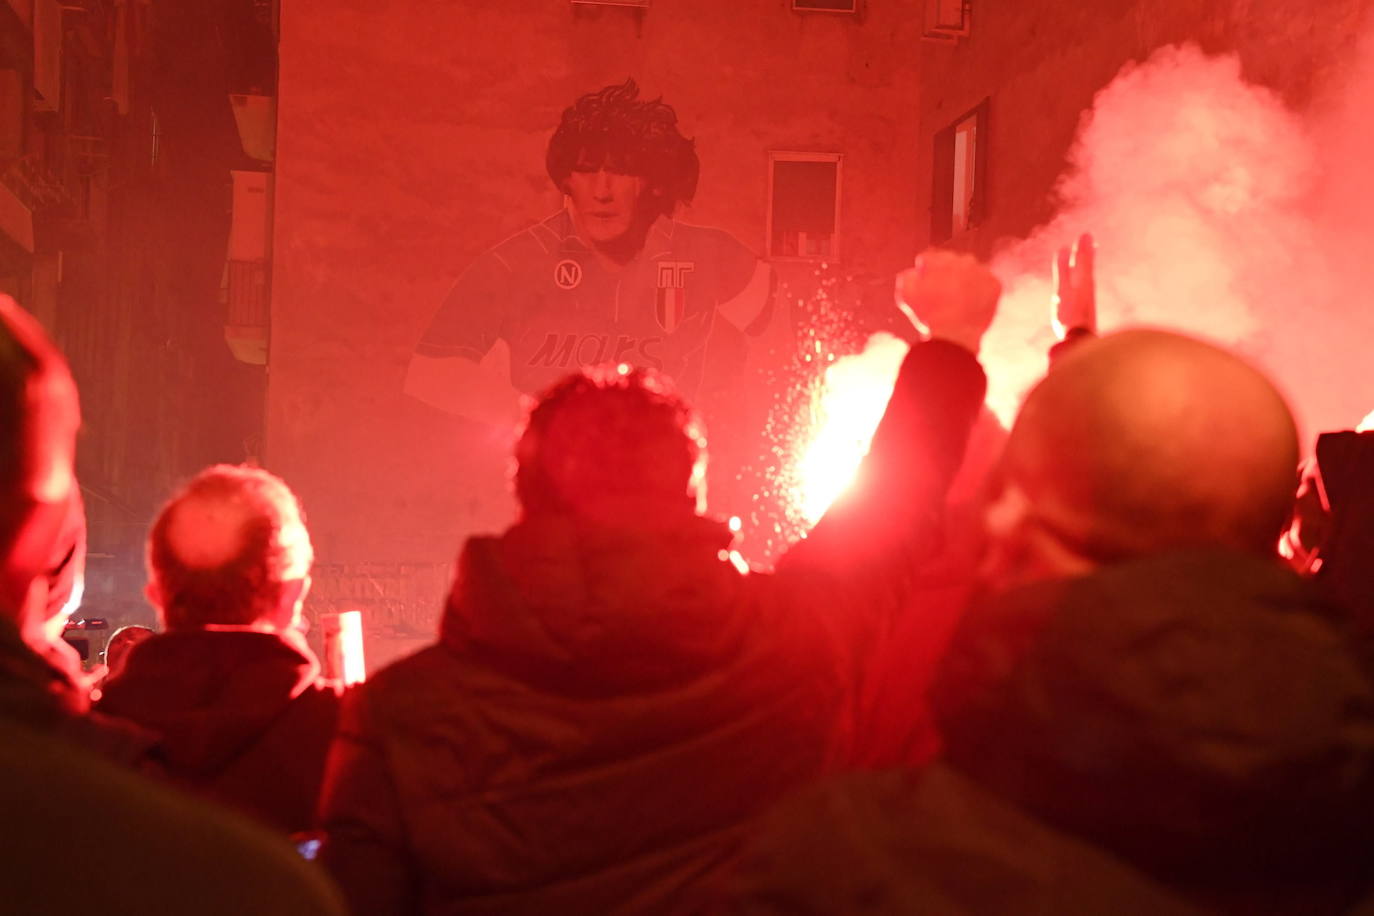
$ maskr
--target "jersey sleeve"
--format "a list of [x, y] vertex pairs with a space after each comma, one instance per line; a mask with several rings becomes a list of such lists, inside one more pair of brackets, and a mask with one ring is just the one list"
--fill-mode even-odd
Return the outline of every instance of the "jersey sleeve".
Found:
[[729, 233], [718, 230], [716, 250], [716, 277], [717, 287], [715, 294], [717, 303], [725, 303], [734, 299], [746, 290], [749, 286], [762, 262], [750, 249]]
[[771, 266], [759, 258], [742, 243], [727, 233], [717, 230], [714, 272], [716, 306], [727, 319], [750, 336], [758, 336], [769, 325], [772, 319], [775, 279]]
[[437, 358], [460, 357], [480, 361], [501, 335], [509, 305], [511, 270], [495, 252], [487, 252], [474, 261], [459, 277], [445, 297], [416, 349], [418, 355]]

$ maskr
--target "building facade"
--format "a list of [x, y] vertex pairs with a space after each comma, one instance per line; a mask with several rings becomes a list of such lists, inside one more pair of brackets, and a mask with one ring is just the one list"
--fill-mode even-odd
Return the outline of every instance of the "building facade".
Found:
[[[1177, 0], [1114, 0], [1070, 5], [1052, 0], [974, 0], [968, 5], [970, 33], [956, 41], [924, 44], [919, 65], [918, 209], [922, 212], [917, 245], [951, 244], [988, 256], [1006, 241], [1021, 238], [1056, 214], [1055, 184], [1063, 173], [1074, 138], [1095, 97], [1129, 62], [1146, 60], [1158, 48], [1177, 43], [1193, 43], [1209, 54], [1238, 54], [1245, 79], [1276, 91], [1287, 105], [1305, 111], [1339, 80], [1356, 55], [1369, 4], [1364, 0], [1336, 0], [1315, 5], [1282, 0], [1239, 0], [1202, 4]], [[972, 221], [956, 229], [946, 209], [953, 209], [954, 151], [948, 141], [956, 127], [981, 111], [986, 135], [981, 140], [983, 186], [975, 191]]]
[[237, 361], [227, 344], [226, 253], [231, 227], [231, 171], [267, 168], [245, 152], [235, 121], [230, 96], [273, 92], [275, 71], [270, 12], [252, 3], [157, 0], [9, 0], [0, 7], [0, 286], [36, 314], [65, 350], [80, 388], [84, 422], [78, 449], [78, 470], [89, 518], [90, 554], [85, 615], [121, 622], [152, 622], [143, 600], [143, 541], [152, 515], [174, 486], [208, 462], [252, 459], [261, 444], [264, 369]]
[[1287, 0], [1237, 0], [1213, 5], [1164, 0], [1107, 0], [1086, 4], [999, 0], [619, 0], [548, 0], [517, 4], [295, 0], [282, 8], [266, 454], [269, 465], [301, 490], [325, 567], [317, 578], [316, 608], [368, 611], [370, 636], [383, 654], [430, 636], [452, 560], [464, 536], [508, 524], [513, 507], [503, 488], [510, 443], [402, 395], [408, 359], [453, 280], [483, 251], [559, 208], [563, 197], [544, 171], [544, 148], [564, 108], [583, 93], [633, 77], [647, 94], [670, 102], [702, 158], [700, 189], [682, 219], [723, 228], [770, 261], [792, 302], [802, 304], [828, 289], [828, 308], [867, 328], [873, 303], [891, 305], [891, 274], [932, 243], [990, 256], [1055, 216], [1055, 190], [1085, 111], [1125, 64], [1181, 40], [1240, 55], [1246, 78], [1271, 88], [1296, 109], [1312, 105], [1351, 55], [1366, 2], [1343, 0], [1312, 7]]
[[564, 108], [583, 94], [633, 77], [647, 98], [663, 97], [695, 143], [702, 165], [697, 195], [680, 219], [723, 229], [772, 263], [783, 282], [809, 296], [821, 268], [877, 279], [891, 308], [891, 272], [910, 262], [917, 235], [915, 149], [921, 20], [897, 4], [866, 3], [851, 11], [794, 9], [790, 0], [655, 0], [651, 3], [389, 4], [299, 0], [282, 7], [267, 457], [270, 465], [300, 489], [327, 569], [316, 577], [316, 606], [365, 609], [373, 641], [430, 638], [451, 563], [465, 534], [502, 528], [512, 517], [505, 481], [510, 443], [402, 395], [407, 360], [454, 279], [483, 251], [562, 206], [562, 195], [545, 173], [544, 150]]

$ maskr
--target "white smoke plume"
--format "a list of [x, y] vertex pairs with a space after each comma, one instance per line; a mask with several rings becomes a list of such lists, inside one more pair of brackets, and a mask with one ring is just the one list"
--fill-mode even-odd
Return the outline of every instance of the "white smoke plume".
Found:
[[1058, 191], [1062, 206], [1055, 220], [995, 256], [993, 266], [1006, 285], [1002, 308], [984, 349], [991, 376], [990, 405], [1006, 421], [1027, 389], [1043, 373], [1050, 336], [1048, 320], [1052, 252], [1087, 230], [1096, 235], [1100, 324], [1104, 331], [1141, 324], [1179, 329], [1232, 346], [1269, 371], [1289, 396], [1306, 432], [1353, 427], [1374, 405], [1374, 377], [1367, 371], [1374, 319], [1367, 305], [1368, 259], [1374, 221], [1374, 176], [1369, 169], [1374, 137], [1358, 104], [1374, 86], [1374, 55], [1365, 55], [1350, 72], [1347, 86], [1322, 118], [1290, 111], [1272, 91], [1245, 82], [1236, 56], [1209, 57], [1190, 45], [1162, 48], [1143, 63], [1129, 65], [1098, 96], [1082, 124]]
[[[1369, 39], [1315, 114], [1291, 111], [1273, 91], [1246, 82], [1236, 55], [1208, 56], [1193, 46], [1169, 46], [1123, 69], [1086, 112], [1058, 188], [1059, 215], [1025, 239], [1004, 246], [991, 265], [1005, 285], [999, 316], [984, 343], [983, 361], [990, 373], [989, 407], [1008, 426], [1025, 392], [1047, 369], [1052, 260], [1056, 249], [1090, 230], [1097, 240], [1097, 285], [1101, 331], [1144, 324], [1181, 330], [1232, 347], [1268, 371], [1289, 397], [1310, 448], [1317, 432], [1374, 423], [1374, 312], [1368, 302], [1374, 252], [1374, 120], [1367, 117], [1368, 100], [1374, 97], [1374, 37]], [[805, 524], [811, 524], [847, 480], [868, 444], [877, 417], [862, 415], [853, 406], [892, 386], [905, 345], [879, 336], [860, 354], [839, 359], [812, 393], [810, 421], [802, 424], [786, 499]], [[985, 429], [979, 452], [993, 453], [995, 437]], [[1208, 391], [1198, 398], [1225, 398], [1225, 392]]]

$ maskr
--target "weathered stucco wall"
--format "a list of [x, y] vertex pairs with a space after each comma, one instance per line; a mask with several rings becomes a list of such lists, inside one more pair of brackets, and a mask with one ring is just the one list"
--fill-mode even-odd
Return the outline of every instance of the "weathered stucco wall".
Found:
[[685, 219], [726, 229], [757, 250], [763, 249], [768, 149], [816, 150], [844, 153], [842, 227], [846, 264], [886, 273], [909, 260], [916, 233], [917, 25], [912, 14], [888, 3], [872, 3], [864, 17], [793, 13], [787, 0], [656, 0], [648, 11], [574, 6], [565, 0], [515, 4], [288, 0], [283, 4], [267, 460], [303, 495], [323, 563], [342, 564], [320, 582], [320, 597], [371, 606], [369, 594], [405, 590], [394, 564], [449, 562], [467, 532], [503, 525], [511, 509], [500, 485], [508, 444], [406, 398], [401, 392], [406, 361], [447, 288], [474, 256], [562, 203], [543, 170], [544, 146], [562, 110], [580, 94], [629, 77], [676, 107], [685, 134], [696, 138], [703, 166], [699, 194]]
[[1188, 0], [975, 0], [972, 36], [952, 46], [921, 42], [921, 5], [870, 0], [862, 17], [793, 13], [787, 0], [655, 0], [648, 11], [577, 6], [563, 0], [518, 4], [285, 0], [282, 21], [272, 340], [267, 458], [302, 492], [324, 564], [316, 606], [359, 605], [428, 633], [444, 571], [465, 533], [503, 526], [512, 509], [501, 485], [509, 444], [402, 396], [406, 360], [448, 286], [473, 257], [561, 203], [543, 170], [544, 146], [563, 108], [580, 94], [634, 76], [649, 96], [663, 94], [697, 142], [703, 164], [699, 195], [685, 219], [726, 229], [759, 251], [764, 244], [768, 150], [783, 149], [843, 152], [844, 267], [881, 275], [903, 265], [928, 239], [933, 134], [985, 98], [991, 98], [986, 220], [955, 243], [987, 255], [1003, 240], [1021, 236], [1054, 214], [1053, 189], [1082, 114], [1123, 65], [1171, 42], [1194, 41], [1208, 51], [1238, 51], [1248, 78], [1273, 88], [1297, 108], [1314, 104], [1348, 60], [1369, 0], [1233, 0], [1215, 5]]

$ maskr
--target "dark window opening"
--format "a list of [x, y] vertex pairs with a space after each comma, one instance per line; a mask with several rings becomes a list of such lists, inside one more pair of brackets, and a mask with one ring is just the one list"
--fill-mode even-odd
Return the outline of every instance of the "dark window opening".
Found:
[[793, 10], [853, 13], [857, 11], [859, 0], [793, 0]]
[[838, 256], [839, 240], [838, 225], [840, 178], [840, 158], [839, 154], [772, 153], [770, 167], [769, 255], [773, 257], [811, 259], [832, 259]]
[[933, 183], [931, 225], [931, 243], [940, 244], [981, 225], [987, 214], [986, 187], [988, 100], [984, 100], [981, 104], [935, 135], [933, 155]]

